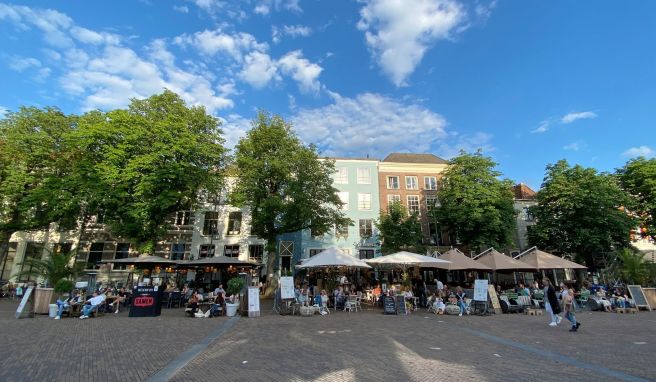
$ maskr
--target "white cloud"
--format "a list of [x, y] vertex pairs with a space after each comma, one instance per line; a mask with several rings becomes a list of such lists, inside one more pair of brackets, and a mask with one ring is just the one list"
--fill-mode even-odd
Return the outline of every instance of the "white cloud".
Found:
[[299, 4], [299, 0], [260, 0], [257, 4], [253, 10], [254, 13], [259, 14], [264, 16], [269, 14], [273, 10], [279, 11], [284, 10], [290, 11], [296, 13], [302, 13], [303, 11]]
[[472, 134], [463, 134], [456, 132], [450, 132], [448, 138], [444, 139], [437, 147], [436, 152], [441, 157], [445, 159], [450, 159], [460, 154], [461, 151], [472, 153], [480, 149], [485, 153], [489, 153], [495, 151], [496, 149], [491, 143], [493, 137], [491, 134], [480, 132], [476, 132]]
[[223, 131], [225, 140], [225, 146], [230, 149], [233, 149], [242, 137], [246, 135], [247, 131], [252, 128], [251, 121], [237, 114], [230, 114], [224, 118], [219, 116], [222, 123], [221, 127]]
[[452, 31], [461, 25], [466, 18], [466, 12], [460, 4], [453, 0], [425, 0], [409, 1], [387, 0], [365, 0], [366, 5], [360, 10], [360, 18], [357, 28], [365, 32], [366, 42], [383, 71], [392, 81], [397, 86], [405, 86], [407, 78], [421, 61], [427, 49], [436, 41], [450, 38]]
[[255, 51], [248, 54], [245, 58], [245, 62], [242, 70], [239, 74], [239, 78], [240, 78], [255, 88], [262, 88], [268, 84], [273, 79], [278, 79], [280, 78], [277, 72], [277, 67], [275, 63], [268, 54], [256, 51]]
[[561, 122], [565, 124], [568, 124], [580, 119], [593, 119], [597, 117], [597, 114], [591, 111], [587, 111], [583, 112], [575, 112], [567, 114], [561, 118]]
[[266, 4], [258, 4], [254, 9], [254, 13], [262, 15], [268, 15], [270, 11], [270, 6]]
[[579, 151], [581, 148], [581, 144], [577, 143], [579, 142], [574, 142], [563, 146], [564, 151], [565, 150], [570, 151]]
[[186, 35], [179, 36], [174, 39], [175, 43], [182, 46], [192, 45], [202, 53], [209, 56], [213, 56], [220, 53], [226, 54], [235, 60], [241, 62], [245, 53], [254, 50], [261, 51], [265, 51], [268, 47], [266, 43], [258, 43], [253, 35], [246, 33], [242, 33], [230, 34], [222, 32], [219, 28], [215, 30], [206, 30], [190, 35]]
[[18, 72], [22, 72], [28, 69], [33, 68], [37, 68], [41, 67], [41, 63], [38, 59], [31, 57], [11, 56], [9, 60], [8, 64], [11, 69]]
[[537, 128], [531, 131], [531, 133], [543, 133], [549, 130], [549, 122], [545, 120], [546, 121], [542, 121]]
[[625, 151], [622, 155], [629, 158], [643, 157], [650, 158], [656, 156], [656, 151], [649, 146], [641, 145], [643, 146], [629, 148], [629, 149]]
[[173, 9], [175, 11], [181, 13], [185, 13], [185, 14], [189, 12], [189, 8], [186, 6], [175, 6], [174, 4]]
[[[377, 94], [369, 93], [361, 94], [354, 98], [343, 97], [331, 92], [334, 103], [317, 109], [301, 109], [291, 120], [300, 137], [306, 142], [317, 144], [325, 155], [364, 157], [368, 154], [373, 157], [381, 157], [393, 151], [428, 152], [436, 148], [448, 135], [445, 130], [446, 122], [442, 116], [419, 105], [403, 103], [397, 100]], [[410, 136], [414, 139], [403, 139]]]
[[284, 36], [289, 36], [293, 38], [300, 37], [309, 37], [312, 33], [312, 28], [307, 26], [299, 25], [284, 25], [282, 28], [274, 26], [272, 26], [272, 41], [275, 43], [279, 43]]
[[297, 50], [288, 53], [277, 61], [283, 73], [289, 75], [298, 82], [300, 90], [305, 93], [318, 91], [320, 86], [318, 78], [323, 69], [322, 67], [304, 58], [301, 51]]
[[114, 34], [102, 32], [100, 33], [84, 28], [77, 26], [73, 26], [70, 30], [71, 35], [77, 40], [83, 43], [88, 44], [96, 45], [101, 44], [119, 44], [120, 40], [118, 36]]
[[9, 109], [5, 107], [0, 105], [0, 119], [5, 117], [5, 116], [9, 111]]

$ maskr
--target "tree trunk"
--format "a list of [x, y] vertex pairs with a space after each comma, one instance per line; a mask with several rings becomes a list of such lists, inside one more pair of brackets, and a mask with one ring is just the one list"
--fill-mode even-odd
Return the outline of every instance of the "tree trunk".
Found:
[[264, 298], [269, 298], [274, 297], [276, 288], [278, 287], [278, 275], [277, 273], [279, 260], [278, 256], [278, 252], [276, 249], [276, 236], [273, 236], [273, 238], [267, 238], [267, 246], [266, 246], [268, 255], [267, 256], [266, 268], [267, 276], [267, 284], [264, 293]]
[[8, 255], [9, 244], [11, 237], [15, 231], [0, 231], [0, 268], [5, 262], [5, 260]]

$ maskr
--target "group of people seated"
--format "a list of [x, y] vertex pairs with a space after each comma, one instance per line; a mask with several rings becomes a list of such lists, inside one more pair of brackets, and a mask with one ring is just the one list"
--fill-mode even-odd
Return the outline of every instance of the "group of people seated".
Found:
[[208, 293], [207, 299], [211, 301], [212, 304], [207, 312], [202, 312], [198, 310], [201, 302], [205, 301], [205, 297], [203, 296], [202, 289], [192, 289], [185, 285], [183, 292], [183, 296], [185, 297], [186, 305], [185, 311], [192, 317], [207, 317], [220, 314], [220, 312], [224, 311], [225, 304], [228, 299], [226, 296], [226, 292], [221, 283], [213, 292]]
[[634, 307], [634, 302], [628, 295], [625, 289], [621, 288], [614, 288], [610, 295], [603, 287], [597, 287], [596, 290], [594, 299], [603, 306], [603, 309], [607, 312], [614, 312], [618, 309], [624, 309]]
[[459, 286], [452, 290], [447, 285], [441, 289], [437, 289], [429, 298], [428, 302], [434, 312], [439, 315], [444, 314], [446, 311], [447, 304], [458, 306], [460, 310], [459, 312], [459, 316], [468, 315], [470, 314], [470, 307], [464, 290]]
[[[119, 313], [121, 305], [127, 301], [128, 293], [125, 288], [120, 288], [117, 292], [111, 288], [104, 288], [98, 291], [94, 291], [87, 299], [81, 291], [77, 289], [71, 292], [67, 298], [61, 298], [56, 300], [57, 312], [54, 319], [58, 320], [62, 318], [63, 313], [67, 312], [70, 315], [80, 311], [80, 319], [87, 319], [95, 312], [101, 311], [106, 312], [111, 311], [116, 314]], [[112, 302], [108, 303], [109, 298]]]

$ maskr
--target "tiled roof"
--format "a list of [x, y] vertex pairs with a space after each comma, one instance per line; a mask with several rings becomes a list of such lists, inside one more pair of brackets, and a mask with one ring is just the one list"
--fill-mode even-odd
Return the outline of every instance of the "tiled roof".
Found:
[[402, 153], [391, 153], [382, 161], [385, 162], [408, 163], [418, 163], [441, 164], [446, 164], [447, 162], [443, 159], [436, 156], [432, 154], [424, 154]]
[[536, 192], [534, 191], [529, 187], [523, 183], [519, 183], [513, 187], [513, 191], [515, 198], [515, 199], [526, 200], [534, 200], [536, 197]]

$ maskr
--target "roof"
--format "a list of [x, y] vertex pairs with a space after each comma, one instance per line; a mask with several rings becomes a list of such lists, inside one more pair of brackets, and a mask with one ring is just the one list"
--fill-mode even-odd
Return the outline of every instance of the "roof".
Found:
[[525, 184], [523, 183], [519, 183], [513, 187], [513, 191], [515, 199], [528, 200], [532, 200], [536, 199], [536, 192], [529, 187]]
[[490, 272], [493, 270], [490, 267], [486, 265], [476, 261], [467, 256], [457, 249], [451, 249], [438, 257], [441, 259], [449, 261], [452, 263], [442, 264], [436, 264], [435, 266], [436, 268], [445, 269], [449, 271], [460, 270], [478, 270]]
[[585, 269], [586, 267], [568, 260], [548, 253], [540, 250], [535, 247], [532, 247], [514, 258], [517, 259], [530, 265], [539, 270], [550, 269]]
[[432, 154], [425, 154], [403, 153], [390, 153], [382, 162], [410, 163], [417, 163], [440, 164], [447, 164], [447, 161]]
[[477, 261], [488, 266], [496, 271], [507, 271], [530, 270], [535, 270], [535, 267], [518, 260], [512, 258], [497, 251], [493, 248], [490, 248], [474, 258]]

